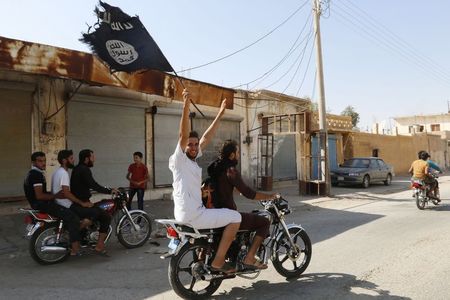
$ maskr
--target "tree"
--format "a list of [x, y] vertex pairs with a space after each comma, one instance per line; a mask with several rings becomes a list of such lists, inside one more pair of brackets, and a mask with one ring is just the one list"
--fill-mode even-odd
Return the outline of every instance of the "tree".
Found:
[[353, 106], [347, 106], [341, 113], [342, 116], [350, 116], [352, 120], [352, 124], [354, 128], [356, 128], [360, 118], [359, 113], [356, 112]]

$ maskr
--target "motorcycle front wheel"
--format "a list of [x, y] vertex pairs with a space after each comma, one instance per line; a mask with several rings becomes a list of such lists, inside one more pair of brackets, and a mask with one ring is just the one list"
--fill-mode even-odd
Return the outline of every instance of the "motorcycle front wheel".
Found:
[[416, 205], [419, 210], [423, 210], [425, 208], [426, 202], [425, 197], [420, 194], [423, 192], [416, 192], [415, 195], [416, 201]]
[[[34, 260], [40, 264], [45, 265], [55, 264], [63, 261], [68, 258], [69, 254], [68, 245], [69, 247], [69, 237], [67, 231], [63, 230], [61, 235], [59, 241], [57, 241], [58, 224], [45, 224], [34, 233], [30, 240], [29, 247], [29, 251], [31, 256]], [[56, 253], [44, 253], [44, 247], [58, 247], [65, 248], [67, 250]]]
[[118, 227], [117, 236], [120, 243], [125, 247], [130, 249], [139, 247], [145, 244], [150, 237], [152, 231], [151, 218], [145, 213], [136, 211], [134, 212], [130, 212], [131, 217], [134, 223], [138, 226], [138, 230], [134, 227], [132, 223], [128, 217], [123, 218], [121, 222], [117, 225]]
[[204, 271], [202, 253], [206, 253], [207, 250], [206, 245], [198, 243], [194, 244], [186, 243], [180, 250], [177, 255], [173, 256], [170, 261], [168, 269], [170, 285], [177, 295], [185, 299], [205, 299], [210, 297], [219, 287], [222, 281], [221, 279], [217, 279], [209, 281], [205, 281], [198, 278]]
[[281, 237], [275, 244], [272, 262], [275, 268], [279, 274], [288, 278], [298, 277], [304, 272], [310, 263], [312, 252], [312, 246], [309, 237], [305, 231], [297, 227], [289, 228], [289, 234], [293, 240], [294, 246], [292, 247], [286, 234]]

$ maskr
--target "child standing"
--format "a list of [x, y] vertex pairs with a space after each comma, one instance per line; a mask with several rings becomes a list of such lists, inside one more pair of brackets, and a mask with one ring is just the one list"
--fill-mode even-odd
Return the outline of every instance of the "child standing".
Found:
[[135, 152], [133, 155], [134, 163], [129, 165], [128, 172], [126, 177], [130, 182], [130, 190], [129, 195], [130, 199], [127, 205], [127, 209], [131, 209], [131, 203], [133, 198], [135, 194], [137, 194], [138, 208], [140, 210], [144, 210], [143, 200], [147, 182], [149, 179], [148, 170], [146, 166], [142, 161], [143, 155], [141, 152]]

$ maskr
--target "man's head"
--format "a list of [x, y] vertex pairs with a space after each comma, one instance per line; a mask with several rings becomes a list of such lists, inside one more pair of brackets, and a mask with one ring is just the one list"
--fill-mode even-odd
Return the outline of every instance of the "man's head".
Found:
[[219, 155], [221, 159], [227, 159], [233, 161], [239, 161], [240, 156], [239, 149], [237, 142], [233, 140], [226, 140], [223, 145]]
[[139, 152], [134, 152], [133, 157], [135, 163], [138, 163], [136, 164], [142, 163], [143, 154], [142, 153], [138, 151]]
[[419, 153], [419, 159], [425, 160], [425, 161], [431, 156], [425, 151], [421, 151], [421, 153]]
[[32, 165], [37, 168], [41, 170], [45, 170], [46, 168], [46, 160], [45, 153], [40, 151], [38, 151], [33, 153], [32, 153], [31, 157]]
[[88, 166], [89, 167], [93, 167], [95, 159], [94, 153], [92, 150], [88, 149], [84, 149], [79, 152], [79, 164], [84, 164]]
[[185, 152], [188, 157], [193, 160], [194, 159], [197, 157], [199, 149], [199, 137], [197, 132], [195, 131], [191, 131], [189, 134], [188, 143], [185, 149]]
[[74, 151], [65, 149], [66, 150], [63, 150], [59, 151], [58, 156], [58, 161], [62, 167], [66, 168], [73, 168], [74, 166], [74, 161], [73, 152]]

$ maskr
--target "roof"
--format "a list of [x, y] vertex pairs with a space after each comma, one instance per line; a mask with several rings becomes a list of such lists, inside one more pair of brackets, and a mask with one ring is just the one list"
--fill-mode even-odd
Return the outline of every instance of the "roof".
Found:
[[[111, 74], [109, 68], [97, 57], [89, 53], [8, 38], [0, 36], [0, 69], [23, 72], [28, 74], [45, 75], [58, 78], [77, 80], [92, 85], [104, 85], [120, 87], [144, 93], [158, 95], [172, 99], [181, 100], [183, 87], [179, 80], [173, 75], [158, 71], [149, 70], [138, 73], [129, 74], [122, 72]], [[189, 79], [182, 78], [183, 83], [189, 90], [193, 98], [197, 104], [219, 107], [223, 98], [227, 98], [227, 108], [233, 109], [234, 91], [235, 90]]]

